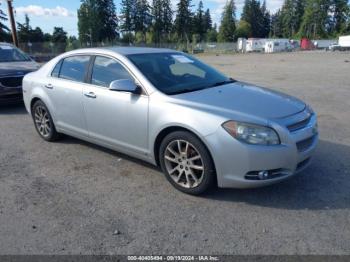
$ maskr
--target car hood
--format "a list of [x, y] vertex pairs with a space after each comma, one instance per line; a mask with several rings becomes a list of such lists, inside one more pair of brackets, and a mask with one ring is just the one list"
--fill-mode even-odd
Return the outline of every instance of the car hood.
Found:
[[26, 61], [24, 62], [0, 62], [0, 77], [5, 76], [7, 76], [12, 75], [10, 76], [17, 75], [24, 75], [27, 73], [37, 70], [39, 67], [39, 66], [36, 62], [32, 61]]
[[241, 114], [270, 119], [276, 118], [280, 118], [295, 114], [305, 109], [305, 103], [300, 100], [285, 94], [265, 88], [259, 87], [241, 82], [236, 82], [234, 83], [213, 88], [210, 88], [198, 91], [180, 94], [172, 97], [176, 99], [176, 103], [194, 107], [205, 110], [226, 113]]

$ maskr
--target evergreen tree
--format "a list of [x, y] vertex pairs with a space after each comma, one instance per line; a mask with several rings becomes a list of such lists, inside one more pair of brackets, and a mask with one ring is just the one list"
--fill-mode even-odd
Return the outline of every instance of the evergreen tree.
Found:
[[235, 37], [234, 35], [235, 33], [236, 27], [235, 14], [236, 8], [233, 0], [229, 0], [224, 8], [224, 9], [219, 30], [218, 39], [221, 42], [233, 42]]
[[276, 13], [271, 16], [271, 27], [270, 36], [275, 38], [279, 38], [283, 37], [283, 26], [282, 19], [281, 10], [278, 10]]
[[270, 32], [271, 22], [271, 18], [270, 13], [267, 9], [266, 4], [266, 0], [264, 0], [262, 6], [261, 5], [262, 21], [261, 30], [261, 34], [263, 37], [267, 37], [268, 36]]
[[207, 35], [207, 41], [212, 42], [217, 42], [218, 38], [217, 40], [218, 37], [217, 26], [215, 23], [213, 27], [212, 25], [212, 28], [208, 30]]
[[212, 24], [212, 20], [211, 16], [210, 11], [211, 10], [207, 9], [204, 15], [204, 21], [205, 29], [206, 31], [211, 30], [213, 26]]
[[193, 20], [193, 33], [198, 35], [199, 39], [198, 39], [200, 43], [204, 38], [204, 36], [207, 30], [205, 29], [206, 24], [204, 18], [205, 20], [205, 14], [203, 8], [203, 3], [204, 2], [200, 1], [198, 7], [198, 8]]
[[7, 17], [5, 13], [2, 11], [1, 6], [2, 3], [0, 1], [0, 40], [5, 39], [7, 34], [9, 30], [9, 29], [3, 22], [7, 21]]
[[180, 42], [189, 41], [192, 37], [191, 35], [192, 27], [191, 27], [193, 19], [193, 14], [191, 10], [191, 0], [180, 0], [178, 4], [177, 5], [177, 12], [175, 20], [175, 32]]
[[163, 22], [162, 20], [163, 26], [163, 35], [164, 33], [166, 37], [169, 38], [171, 32], [173, 27], [173, 12], [171, 8], [171, 0], [162, 0], [162, 12]]
[[46, 42], [51, 42], [52, 41], [52, 37], [50, 33], [44, 33], [43, 37], [43, 41]]
[[25, 16], [25, 21], [26, 22], [22, 23], [17, 22], [17, 33], [19, 42], [23, 42], [28, 43], [26, 42], [31, 42], [31, 33], [32, 29], [30, 25], [30, 19], [28, 15], [26, 13]]
[[131, 34], [135, 29], [136, 6], [136, 0], [122, 0], [121, 3], [121, 23], [120, 27], [122, 32]]
[[147, 0], [136, 0], [136, 6], [134, 22], [135, 32], [140, 32], [142, 37], [142, 42], [146, 42], [146, 33], [149, 28], [151, 24], [152, 18], [150, 12], [150, 7]]
[[100, 41], [102, 41], [106, 39], [110, 41], [113, 41], [118, 35], [118, 30], [117, 32], [118, 24], [118, 19], [116, 13], [116, 7], [113, 1], [114, 0], [100, 0], [97, 2], [97, 6], [98, 20], [99, 20], [98, 24], [101, 26], [99, 30], [98, 39]]
[[305, 10], [303, 17], [302, 23], [300, 28], [299, 33], [302, 37], [306, 37], [315, 39], [327, 37], [328, 33], [328, 30], [330, 22], [330, 14], [331, 0], [307, 0]]
[[163, 11], [162, 0], [153, 0], [152, 9], [153, 23], [154, 41], [154, 42], [158, 43], [161, 41], [161, 37], [163, 28]]
[[54, 30], [52, 36], [52, 42], [55, 43], [66, 43], [67, 39], [67, 32], [64, 31], [62, 27], [54, 27]]
[[171, 4], [170, 0], [153, 0], [152, 5], [152, 15], [153, 19], [152, 26], [153, 41], [151, 42], [159, 43], [163, 40], [168, 40], [172, 29], [173, 13], [171, 8]]
[[346, 29], [348, 19], [350, 22], [350, 8], [347, 2], [349, 2], [346, 0], [332, 0], [331, 9], [331, 13], [333, 14], [331, 24], [331, 28], [333, 35], [344, 32]]
[[78, 25], [79, 37], [80, 41], [85, 43], [92, 42], [92, 43], [99, 42], [106, 40], [112, 41], [114, 39], [118, 36], [117, 28], [118, 24], [115, 7], [113, 0], [81, 0], [81, 5], [78, 11]]
[[281, 28], [283, 36], [289, 38], [293, 37], [298, 31], [299, 30], [304, 12], [304, 6], [305, 0], [285, 0], [281, 10], [281, 16], [282, 28]]
[[52, 36], [52, 41], [55, 45], [56, 43], [56, 50], [59, 52], [64, 52], [66, 48], [67, 44], [67, 32], [64, 31], [62, 27], [54, 27], [54, 30]]
[[44, 42], [44, 34], [40, 27], [36, 27], [35, 29], [31, 30], [31, 34], [30, 39], [31, 37], [31, 42], [41, 43]]
[[90, 44], [97, 42], [99, 39], [99, 34], [100, 30], [102, 27], [102, 23], [100, 22], [99, 15], [97, 11], [97, 1], [99, 0], [81, 0], [81, 5], [77, 12], [78, 18], [78, 24], [79, 40], [83, 43], [92, 43]]
[[245, 5], [244, 3], [243, 11], [241, 16], [241, 20], [248, 22], [251, 26], [252, 37], [265, 37], [264, 24], [264, 15], [260, 6], [260, 2], [257, 0], [245, 0]]

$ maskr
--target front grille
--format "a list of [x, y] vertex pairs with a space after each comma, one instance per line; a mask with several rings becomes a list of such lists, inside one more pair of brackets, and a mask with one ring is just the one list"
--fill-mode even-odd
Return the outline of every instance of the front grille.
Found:
[[23, 76], [16, 76], [12, 77], [6, 77], [0, 78], [0, 85], [4, 87], [21, 87], [22, 85]]
[[309, 116], [309, 117], [303, 120], [296, 123], [291, 124], [287, 126], [288, 130], [291, 132], [292, 132], [305, 128], [309, 123], [311, 119], [312, 115]]
[[301, 152], [305, 151], [311, 147], [314, 141], [315, 137], [316, 136], [311, 136], [313, 137], [310, 137], [306, 139], [300, 141], [296, 143], [297, 148], [299, 152]]

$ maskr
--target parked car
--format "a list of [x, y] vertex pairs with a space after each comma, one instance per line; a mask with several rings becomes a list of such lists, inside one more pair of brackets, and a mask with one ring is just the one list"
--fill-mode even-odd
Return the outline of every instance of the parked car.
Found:
[[27, 55], [17, 48], [10, 44], [6, 43], [0, 43], [0, 105], [6, 104], [17, 103], [23, 101], [22, 88], [22, 80], [25, 74], [37, 70], [39, 66]]
[[286, 179], [305, 168], [309, 163], [318, 140], [317, 122], [316, 115], [310, 107], [300, 100], [278, 92], [233, 80], [193, 57], [181, 52], [165, 49], [127, 48], [102, 48], [77, 50], [62, 54], [49, 62], [37, 71], [26, 75], [23, 84], [24, 99], [27, 111], [31, 114], [37, 132], [44, 140], [55, 141], [63, 133], [116, 150], [160, 166], [166, 177], [174, 187], [188, 194], [200, 194], [216, 183], [220, 187], [246, 188], [269, 185]]
[[340, 51], [341, 50], [341, 46], [339, 44], [335, 43], [331, 44], [328, 48], [328, 50], [333, 51], [338, 51], [336, 50]]

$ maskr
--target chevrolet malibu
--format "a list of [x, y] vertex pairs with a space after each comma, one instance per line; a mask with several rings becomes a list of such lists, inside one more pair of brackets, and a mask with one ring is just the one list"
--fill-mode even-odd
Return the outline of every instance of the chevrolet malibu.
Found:
[[124, 153], [151, 163], [160, 166], [169, 182], [177, 189], [189, 194], [201, 194], [214, 184], [220, 187], [247, 188], [269, 185], [286, 179], [303, 170], [309, 163], [318, 140], [317, 121], [315, 112], [303, 102], [293, 97], [267, 89], [240, 82], [226, 76], [195, 58], [184, 53], [166, 49], [128, 48], [105, 48], [77, 50], [60, 55], [52, 60], [35, 72], [25, 75], [23, 83], [23, 92], [26, 109], [31, 115], [38, 134], [46, 141], [56, 141], [63, 133]]

